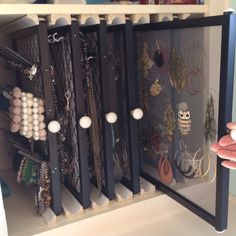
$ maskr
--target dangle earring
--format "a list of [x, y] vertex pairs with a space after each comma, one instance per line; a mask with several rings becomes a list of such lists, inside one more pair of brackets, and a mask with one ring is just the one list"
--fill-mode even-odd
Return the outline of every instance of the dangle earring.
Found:
[[165, 105], [165, 109], [163, 117], [163, 121], [166, 133], [167, 138], [169, 142], [172, 142], [173, 137], [175, 128], [176, 126], [176, 122], [174, 112], [170, 101], [168, 99], [168, 101]]
[[156, 96], [157, 96], [161, 93], [162, 89], [161, 85], [158, 79], [158, 77], [153, 83], [150, 88], [149, 91], [151, 96], [155, 97]]
[[214, 103], [214, 99], [212, 94], [211, 93], [209, 100], [208, 99], [205, 115], [204, 132], [204, 134], [206, 142], [209, 142], [214, 143], [216, 140], [216, 122], [215, 118]]
[[154, 60], [157, 66], [159, 67], [163, 67], [165, 62], [164, 59], [163, 53], [162, 53], [160, 45], [157, 40], [156, 42], [156, 49], [154, 53]]
[[159, 172], [161, 182], [168, 185], [172, 183], [173, 179], [173, 170], [170, 162], [167, 157], [167, 154], [161, 156], [158, 162], [158, 174]]
[[186, 71], [186, 66], [184, 61], [184, 57], [180, 54], [177, 53], [176, 49], [172, 49], [170, 53], [169, 63], [169, 67], [170, 81], [172, 87], [173, 87], [180, 93], [183, 89], [185, 87], [187, 74]]
[[149, 57], [148, 50], [148, 46], [146, 42], [144, 42], [143, 45], [142, 53], [141, 57], [138, 61], [138, 70], [142, 72], [144, 78], [146, 79], [148, 77], [149, 71], [152, 67], [154, 63], [153, 62], [151, 58]]
[[183, 135], [188, 135], [191, 129], [191, 125], [190, 112], [188, 106], [186, 102], [182, 102], [178, 104], [178, 124], [180, 132]]

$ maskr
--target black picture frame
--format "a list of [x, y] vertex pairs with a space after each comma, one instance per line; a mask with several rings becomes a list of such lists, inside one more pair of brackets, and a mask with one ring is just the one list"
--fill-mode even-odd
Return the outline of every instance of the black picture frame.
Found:
[[[52, 88], [51, 77], [51, 72], [49, 56], [48, 37], [48, 32], [47, 23], [44, 21], [39, 21], [39, 25], [35, 26], [15, 32], [10, 35], [14, 48], [17, 52], [17, 40], [22, 38], [29, 37], [36, 34], [36, 45], [33, 46], [37, 47], [40, 66], [39, 71], [42, 81], [42, 86], [43, 96], [45, 104], [45, 118], [46, 124], [55, 119], [55, 112], [53, 102]], [[48, 133], [47, 148], [48, 156], [49, 168], [51, 180], [51, 197], [52, 195], [51, 207], [55, 214], [59, 215], [63, 212], [62, 207], [61, 193], [61, 189], [58, 158], [57, 141], [56, 134], [49, 132]], [[22, 83], [19, 73], [16, 77], [17, 84], [21, 85]], [[32, 49], [32, 53], [36, 53], [35, 50]]]
[[[213, 26], [222, 26], [221, 53], [220, 84], [219, 106], [220, 108], [218, 122], [218, 137], [223, 137], [226, 133], [226, 125], [232, 118], [232, 100], [233, 94], [235, 46], [236, 32], [235, 26], [236, 22], [236, 15], [232, 14], [226, 14], [221, 16], [208, 17], [182, 20], [176, 20], [169, 22], [149, 23], [151, 24], [138, 25], [134, 26], [134, 33], [140, 31], [156, 31], [170, 29], [179, 29], [200, 27]], [[193, 202], [183, 196], [172, 189], [146, 173], [142, 171], [141, 175], [156, 186], [161, 191], [166, 194], [209, 223], [215, 227], [216, 231], [221, 232], [227, 228], [228, 204], [229, 178], [229, 170], [221, 166], [222, 159], [218, 158], [217, 161], [217, 169], [216, 192], [215, 215], [211, 214]], [[137, 88], [137, 70], [135, 70], [136, 76], [132, 77], [133, 88]], [[136, 131], [135, 133], [132, 135], [136, 135]], [[135, 59], [137, 59], [136, 55]]]
[[100, 117], [102, 125], [102, 132], [101, 136], [103, 143], [104, 170], [105, 176], [102, 191], [106, 196], [110, 200], [115, 197], [114, 174], [113, 162], [112, 153], [112, 133], [109, 122], [106, 122], [105, 115], [106, 113], [110, 112], [110, 105], [109, 92], [107, 89], [108, 74], [106, 68], [108, 64], [108, 60], [107, 37], [107, 28], [106, 21], [101, 21], [100, 24], [80, 26], [79, 30], [84, 34], [96, 34], [96, 40], [97, 54], [98, 62], [97, 60], [99, 71], [99, 79], [101, 106], [101, 117]]
[[58, 38], [68, 35], [68, 43], [70, 48], [71, 54], [67, 56], [67, 60], [70, 60], [72, 65], [73, 82], [74, 92], [75, 115], [77, 135], [78, 137], [78, 151], [79, 155], [73, 158], [77, 159], [79, 165], [80, 181], [80, 192], [75, 188], [68, 178], [65, 178], [65, 185], [74, 196], [82, 205], [84, 209], [89, 208], [91, 204], [90, 195], [90, 181], [88, 163], [88, 137], [86, 129], [83, 129], [79, 124], [79, 119], [86, 114], [86, 106], [84, 97], [83, 84], [81, 76], [81, 43], [79, 33], [79, 25], [77, 21], [72, 21], [71, 25], [58, 27], [49, 30], [48, 32], [51, 36], [56, 33]]
[[[136, 133], [137, 129], [137, 121], [132, 118], [131, 114], [131, 110], [135, 108], [137, 99], [136, 98], [136, 91], [131, 83], [132, 79], [131, 79], [134, 75], [134, 59], [133, 54], [134, 56], [133, 37], [133, 25], [131, 21], [127, 20], [125, 24], [107, 26], [107, 30], [108, 34], [111, 33], [115, 33], [119, 32], [123, 38], [123, 49], [121, 49], [124, 54], [124, 68], [122, 68], [124, 71], [124, 76], [125, 86], [123, 94], [126, 96], [115, 98], [116, 99], [126, 99], [126, 109], [124, 117], [118, 117], [118, 119], [123, 119], [122, 122], [127, 122], [128, 136], [128, 149], [129, 157], [130, 175], [130, 179], [123, 177], [122, 182], [125, 186], [129, 188], [134, 194], [140, 193], [140, 168], [138, 154], [138, 138]], [[117, 89], [113, 86], [107, 86], [108, 91], [111, 88], [110, 95], [112, 98], [112, 94], [117, 94], [111, 89]], [[108, 82], [107, 84], [111, 83], [112, 78], [108, 78]]]

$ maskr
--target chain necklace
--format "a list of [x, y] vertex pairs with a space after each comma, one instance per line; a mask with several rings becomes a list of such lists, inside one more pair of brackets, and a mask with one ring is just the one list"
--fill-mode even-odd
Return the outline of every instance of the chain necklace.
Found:
[[86, 39], [82, 39], [81, 46], [82, 44], [83, 65], [83, 71], [84, 79], [86, 80], [87, 90], [88, 113], [92, 120], [92, 124], [90, 130], [90, 136], [91, 148], [94, 164], [96, 181], [99, 192], [101, 193], [102, 185], [102, 173], [101, 152], [101, 145], [99, 135], [99, 124], [97, 115], [98, 115], [97, 109], [97, 105], [95, 99], [92, 77], [91, 60], [92, 59], [88, 57], [88, 50], [87, 52], [88, 43], [84, 40]]

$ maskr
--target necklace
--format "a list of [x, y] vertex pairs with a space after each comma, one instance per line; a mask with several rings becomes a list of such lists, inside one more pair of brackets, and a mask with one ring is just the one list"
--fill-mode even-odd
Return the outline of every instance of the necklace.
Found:
[[90, 130], [90, 136], [91, 152], [93, 157], [95, 177], [98, 189], [101, 194], [102, 186], [102, 167], [101, 156], [102, 152], [101, 148], [101, 144], [99, 136], [99, 127], [97, 107], [96, 100], [95, 101], [94, 87], [92, 77], [92, 72], [91, 57], [88, 57], [88, 49], [87, 51], [88, 44], [85, 39], [84, 36], [81, 41], [82, 48], [83, 64], [83, 75], [86, 83], [87, 97], [88, 109], [88, 113], [92, 120], [92, 124]]

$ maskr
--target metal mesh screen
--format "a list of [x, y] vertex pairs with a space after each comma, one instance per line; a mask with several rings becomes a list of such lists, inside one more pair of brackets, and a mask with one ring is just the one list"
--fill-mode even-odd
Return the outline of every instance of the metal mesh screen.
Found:
[[77, 192], [80, 192], [80, 179], [79, 150], [77, 128], [76, 121], [75, 100], [74, 87], [73, 76], [72, 59], [72, 55], [70, 41], [70, 37], [69, 33], [64, 33], [64, 35], [60, 35], [61, 41], [50, 44], [50, 48], [51, 60], [55, 72], [56, 102], [55, 106], [57, 111], [57, 118], [60, 122], [63, 127], [61, 132], [58, 137], [59, 149], [59, 160], [61, 168], [61, 174], [65, 176], [66, 180], [75, 188]]
[[[37, 32], [27, 36], [19, 37], [21, 38], [16, 38], [15, 43], [16, 41], [16, 48], [19, 54], [25, 58], [33, 64], [39, 65], [40, 67], [40, 58], [39, 49], [38, 36]], [[25, 92], [29, 92], [33, 94], [34, 96], [39, 98], [43, 98], [43, 89], [42, 80], [40, 72], [38, 72], [31, 81], [26, 75], [21, 74], [21, 80], [22, 88], [23, 88]]]
[[[33, 94], [33, 96], [39, 98], [43, 99], [44, 97], [43, 86], [43, 80], [41, 75], [40, 66], [40, 58], [38, 33], [36, 32], [35, 32], [31, 34], [30, 35], [18, 37], [14, 39], [16, 46], [16, 51], [23, 57], [32, 63], [38, 65], [38, 70], [36, 75], [30, 80], [28, 76], [22, 73], [19, 75], [20, 83], [21, 87], [24, 92], [28, 92]], [[35, 150], [39, 152], [41, 152], [46, 156], [48, 156], [48, 142], [36, 141], [35, 142]]]
[[[100, 143], [100, 158], [102, 169], [101, 168], [102, 174], [102, 179], [103, 185], [105, 184], [105, 180], [104, 159], [104, 152], [103, 131], [103, 123], [102, 119], [103, 115], [102, 108], [102, 100], [101, 81], [99, 67], [99, 53], [98, 46], [97, 33], [95, 32], [90, 32], [92, 33], [88, 33], [84, 34], [84, 37], [88, 44], [89, 55], [93, 57], [94, 57], [91, 64], [92, 68], [92, 76], [94, 92], [97, 110], [98, 128]], [[91, 155], [90, 156], [90, 165], [93, 169], [94, 168], [94, 164]]]

